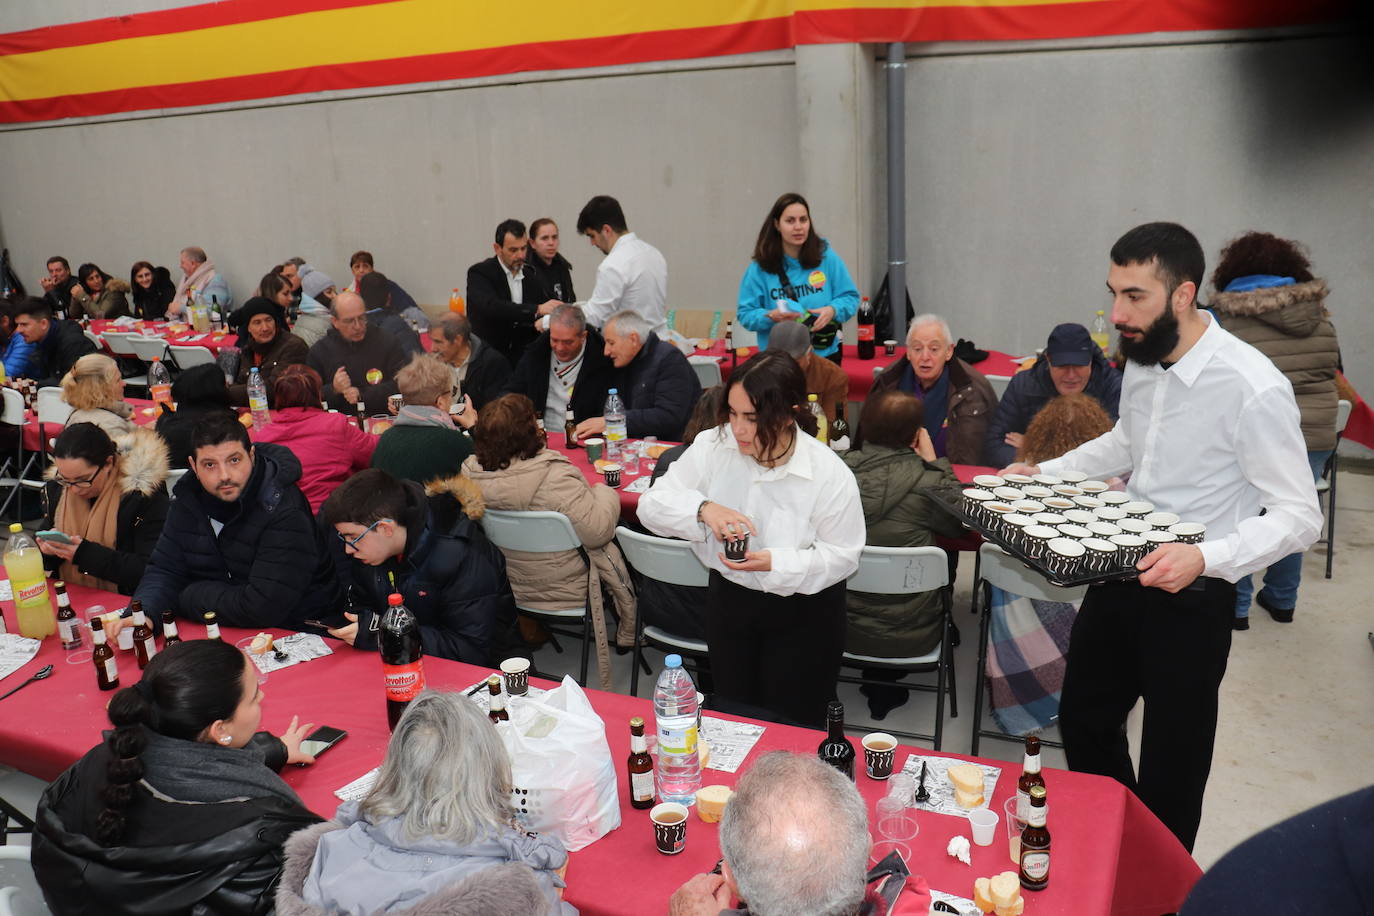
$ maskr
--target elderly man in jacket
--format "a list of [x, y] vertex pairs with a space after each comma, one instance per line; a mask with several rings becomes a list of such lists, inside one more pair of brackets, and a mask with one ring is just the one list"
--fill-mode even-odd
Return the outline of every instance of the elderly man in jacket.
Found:
[[[651, 330], [649, 322], [636, 312], [621, 311], [608, 318], [603, 329], [605, 355], [610, 357], [617, 372], [618, 392], [626, 407], [627, 436], [634, 438], [653, 436], [662, 440], [680, 441], [686, 424], [701, 393], [701, 387], [695, 371], [682, 353]], [[603, 434], [606, 426], [604, 415], [583, 420], [576, 428], [578, 439]]]
[[954, 339], [946, 321], [938, 315], [926, 314], [914, 318], [906, 339], [906, 357], [883, 370], [873, 382], [873, 393], [896, 388], [914, 394], [923, 401], [924, 423], [938, 457], [948, 457], [953, 464], [977, 465], [982, 463], [987, 426], [997, 403], [996, 395], [987, 379], [969, 364], [954, 356]]
[[1016, 374], [1009, 383], [988, 426], [984, 463], [1002, 468], [1015, 460], [1030, 422], [1050, 400], [1059, 395], [1083, 393], [1095, 398], [1114, 422], [1118, 417], [1122, 373], [1110, 364], [1085, 327], [1074, 323], [1056, 325], [1049, 336], [1043, 358], [1028, 370]]
[[320, 524], [337, 535], [339, 547], [347, 557], [339, 565], [346, 573], [352, 600], [344, 623], [328, 632], [358, 649], [377, 650], [376, 626], [391, 593], [399, 593], [417, 621], [425, 654], [489, 667], [514, 654], [526, 655], [516, 630], [516, 608], [502, 553], [487, 540], [479, 521], [485, 509], [478, 486], [463, 476], [431, 481], [427, 488], [375, 468], [359, 472], [340, 486], [321, 506]]
[[302, 465], [287, 447], [266, 443], [252, 444], [246, 429], [230, 414], [207, 417], [193, 429], [191, 471], [178, 482], [162, 533], [134, 597], [155, 620], [165, 610], [199, 622], [207, 611], [215, 611], [222, 625], [252, 628], [279, 627], [298, 628], [308, 619], [332, 612], [341, 601], [332, 561], [304, 494], [297, 487]]

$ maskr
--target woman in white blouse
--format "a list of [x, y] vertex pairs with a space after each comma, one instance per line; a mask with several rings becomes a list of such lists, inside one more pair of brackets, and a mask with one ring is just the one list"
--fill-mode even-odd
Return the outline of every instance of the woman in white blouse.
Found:
[[[711, 571], [706, 631], [717, 694], [803, 725], [820, 726], [827, 702], [833, 698], [846, 630], [845, 580], [856, 570], [865, 539], [865, 523], [855, 478], [838, 456], [811, 435], [816, 422], [806, 407], [805, 378], [795, 359], [780, 350], [760, 352], [731, 375], [717, 428], [702, 432], [655, 486], [642, 495], [637, 512], [642, 523], [653, 532], [690, 541], [697, 556]], [[748, 534], [748, 548], [741, 562], [725, 558], [725, 541]]]

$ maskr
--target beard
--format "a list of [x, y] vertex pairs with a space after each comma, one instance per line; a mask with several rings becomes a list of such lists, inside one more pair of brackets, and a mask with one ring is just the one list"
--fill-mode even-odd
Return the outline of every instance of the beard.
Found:
[[[1121, 352], [1126, 358], [1140, 366], [1152, 366], [1157, 365], [1176, 348], [1180, 340], [1180, 333], [1178, 320], [1172, 309], [1166, 305], [1164, 312], [1148, 327], [1144, 329], [1139, 338], [1134, 340], [1119, 336], [1119, 344]], [[1118, 334], [1123, 330], [1132, 331], [1140, 330], [1129, 326], [1117, 325]]]

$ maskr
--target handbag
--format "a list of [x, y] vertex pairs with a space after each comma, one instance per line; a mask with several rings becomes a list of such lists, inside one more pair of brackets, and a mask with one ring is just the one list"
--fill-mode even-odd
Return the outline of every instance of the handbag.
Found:
[[[841, 329], [841, 324], [833, 319], [821, 328], [815, 327], [816, 317], [812, 314], [806, 312], [806, 317], [800, 320], [811, 330], [811, 345], [813, 350], [818, 351], [829, 349], [834, 343], [837, 335]], [[784, 271], [780, 269], [776, 274], [781, 283], [781, 287], [784, 291], [790, 287], [790, 282]]]
[[905, 314], [899, 326], [896, 322], [889, 293], [888, 278], [885, 274], [873, 302], [876, 328], [885, 329], [886, 339], [903, 340], [909, 325], [915, 314], [909, 291], [905, 294]]

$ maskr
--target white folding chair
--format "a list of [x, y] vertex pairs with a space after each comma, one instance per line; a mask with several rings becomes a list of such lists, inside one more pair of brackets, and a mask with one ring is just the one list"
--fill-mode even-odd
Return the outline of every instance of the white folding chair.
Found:
[[[975, 613], [980, 615], [979, 653], [975, 684], [975, 713], [970, 754], [976, 757], [981, 737], [1021, 744], [1025, 739], [998, 731], [985, 730], [981, 726], [991, 619], [991, 587], [995, 586], [1007, 592], [1034, 600], [1080, 603], [1088, 589], [1084, 586], [1068, 588], [1051, 585], [1045, 577], [1008, 554], [995, 544], [985, 543], [980, 547], [972, 597]], [[1041, 737], [1041, 745], [1062, 748], [1061, 743]]]
[[843, 652], [842, 668], [883, 669], [913, 674], [935, 671], [936, 684], [902, 681], [895, 682], [842, 674], [838, 678], [839, 682], [878, 686], [893, 686], [911, 690], [931, 691], [936, 694], [934, 730], [928, 734], [885, 729], [892, 734], [915, 739], [932, 741], [936, 751], [941, 748], [943, 733], [943, 710], [946, 694], [949, 698], [951, 718], [958, 716], [951, 642], [951, 591], [949, 584], [947, 555], [939, 547], [893, 547], [865, 546], [861, 555], [859, 569], [847, 580], [848, 591], [880, 595], [908, 596], [919, 593], [940, 591], [942, 639], [933, 650], [925, 655], [906, 657], [874, 656]]
[[1332, 578], [1334, 555], [1334, 534], [1336, 518], [1336, 495], [1339, 446], [1351, 414], [1353, 405], [1349, 400], [1341, 399], [1338, 403], [1338, 409], [1336, 423], [1337, 447], [1327, 461], [1321, 479], [1316, 483], [1319, 499], [1325, 494], [1327, 520], [1325, 541], [1327, 553], [1325, 572], [1325, 579]]
[[140, 334], [134, 334], [129, 337], [129, 342], [137, 358], [145, 364], [150, 364], [155, 358], [165, 360], [167, 356], [167, 343], [162, 337], [148, 336]]
[[[131, 342], [131, 338], [139, 338], [143, 336], [136, 333], [105, 331], [101, 336], [109, 352], [117, 358], [137, 360], [142, 364]], [[147, 388], [148, 383], [146, 371], [142, 374], [124, 375], [126, 384]]]
[[692, 355], [688, 360], [695, 372], [703, 390], [722, 384], [722, 375], [720, 365], [717, 359], [712, 357]]
[[215, 353], [205, 346], [183, 345], [173, 345], [167, 345], [172, 361], [179, 370], [184, 370], [195, 366], [216, 363]]
[[0, 916], [44, 916], [51, 912], [46, 906], [31, 863], [31, 847], [26, 845], [0, 845]]
[[59, 387], [48, 386], [38, 389], [35, 404], [35, 412], [38, 429], [42, 465], [46, 467], [48, 460], [48, 451], [52, 444], [52, 440], [65, 426], [74, 410], [63, 398], [63, 390]]
[[[647, 535], [621, 525], [616, 530], [616, 539], [630, 566], [646, 578], [672, 585], [692, 587], [708, 587], [710, 573], [700, 562], [686, 541]], [[637, 618], [637, 636], [635, 648], [635, 659], [630, 686], [631, 696], [636, 695], [640, 670], [645, 666], [642, 643], [646, 640], [659, 647], [695, 660], [697, 669], [710, 652], [705, 641], [677, 635], [657, 626], [645, 626], [642, 602]]]
[[0, 465], [0, 487], [9, 487], [9, 492], [0, 507], [0, 517], [6, 517], [12, 503], [19, 498], [23, 490], [41, 491], [44, 485], [40, 471], [34, 475], [34, 466], [42, 460], [39, 452], [30, 453], [26, 461], [23, 448], [23, 428], [27, 422], [23, 395], [17, 390], [7, 387], [0, 387], [0, 394], [3, 398], [3, 406], [0, 410], [0, 425], [11, 427], [16, 443], [14, 455], [6, 457]]
[[[520, 551], [528, 553], [552, 553], [575, 550], [588, 565], [589, 558], [569, 520], [561, 513], [550, 511], [519, 511], [487, 509], [480, 521], [489, 540], [502, 551]], [[582, 638], [583, 642], [579, 683], [586, 686], [590, 647], [593, 638], [591, 617], [586, 603], [564, 609], [550, 610], [530, 608], [517, 601], [516, 605], [523, 613], [548, 621], [549, 632]], [[557, 621], [566, 623], [580, 619], [581, 631], [556, 626]], [[562, 652], [561, 646], [554, 640], [555, 651]]]
[[104, 349], [101, 338], [89, 329], [83, 329], [84, 336], [99, 350]]

